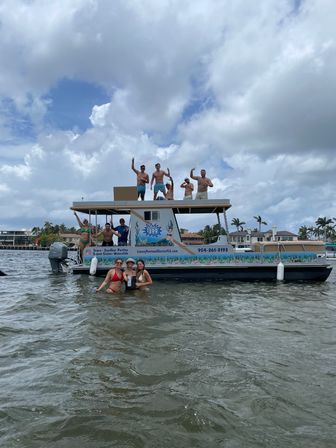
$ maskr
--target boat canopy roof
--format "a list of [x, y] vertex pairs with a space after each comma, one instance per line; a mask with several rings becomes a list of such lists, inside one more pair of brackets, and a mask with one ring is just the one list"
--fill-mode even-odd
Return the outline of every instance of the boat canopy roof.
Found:
[[125, 215], [129, 214], [134, 210], [144, 209], [153, 210], [172, 209], [175, 214], [201, 214], [220, 213], [230, 208], [231, 207], [230, 200], [226, 199], [212, 199], [208, 200], [171, 200], [131, 201], [96, 201], [92, 202], [88, 201], [73, 202], [71, 209], [75, 211], [87, 214], [110, 215]]

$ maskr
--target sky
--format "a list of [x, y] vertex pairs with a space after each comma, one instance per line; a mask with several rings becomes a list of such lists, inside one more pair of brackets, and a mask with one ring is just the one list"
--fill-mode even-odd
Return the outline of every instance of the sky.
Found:
[[[175, 182], [175, 199], [183, 198], [183, 191], [179, 186], [194, 166], [196, 175], [204, 167], [214, 184], [208, 197], [231, 199], [232, 207], [228, 213], [228, 219], [238, 218], [251, 228], [258, 226], [254, 216], [259, 215], [271, 226], [296, 232], [301, 225], [312, 225], [319, 216], [336, 217], [336, 97], [335, 93], [336, 71], [336, 1], [329, 0], [130, 0], [12, 0], [0, 5], [0, 230], [29, 229], [47, 222], [77, 225], [70, 208], [74, 200], [112, 200], [112, 186], [135, 185], [135, 176], [130, 168], [132, 156], [138, 168], [143, 162], [150, 176], [156, 162], [170, 169]], [[196, 220], [194, 216], [182, 224], [191, 230], [198, 230], [206, 224], [206, 216]]]

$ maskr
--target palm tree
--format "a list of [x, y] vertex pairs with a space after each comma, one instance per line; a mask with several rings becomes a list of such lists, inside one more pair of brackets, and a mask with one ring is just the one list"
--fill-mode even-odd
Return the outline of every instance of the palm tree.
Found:
[[51, 222], [45, 221], [44, 225], [43, 226], [43, 232], [49, 233], [53, 233], [54, 226], [53, 225]]
[[318, 229], [323, 231], [323, 238], [325, 242], [327, 238], [327, 233], [329, 229], [330, 231], [331, 225], [332, 223], [333, 225], [333, 220], [329, 218], [325, 217], [320, 217], [316, 220], [315, 224], [316, 224]]
[[237, 229], [237, 233], [240, 229], [242, 232], [243, 228], [242, 226], [246, 224], [245, 222], [239, 220], [239, 218], [233, 218], [231, 224], [231, 225], [236, 227]]
[[59, 225], [59, 232], [61, 233], [65, 233], [67, 231], [67, 227], [63, 224], [65, 223], [63, 223]]
[[309, 239], [309, 230], [307, 226], [304, 225], [299, 228], [299, 240], [305, 240]]
[[36, 226], [37, 227], [33, 227], [31, 231], [32, 233], [32, 235], [36, 236], [40, 234], [41, 232], [41, 228]]
[[259, 215], [255, 216], [254, 215], [254, 219], [256, 219], [256, 222], [257, 220], [259, 226], [259, 230], [257, 231], [261, 232], [261, 225], [267, 225], [267, 222], [263, 221], [263, 218]]

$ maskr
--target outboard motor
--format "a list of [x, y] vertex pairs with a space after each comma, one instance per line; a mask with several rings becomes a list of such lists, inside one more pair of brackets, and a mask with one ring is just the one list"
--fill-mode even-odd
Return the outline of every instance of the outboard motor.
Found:
[[58, 273], [63, 272], [62, 265], [66, 265], [65, 261], [68, 257], [68, 250], [67, 246], [63, 243], [59, 242], [56, 242], [51, 244], [48, 257], [51, 265], [52, 271], [54, 273]]

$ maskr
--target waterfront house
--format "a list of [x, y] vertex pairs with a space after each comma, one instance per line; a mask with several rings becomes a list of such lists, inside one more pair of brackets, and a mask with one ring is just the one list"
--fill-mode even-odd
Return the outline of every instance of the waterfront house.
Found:
[[298, 241], [298, 235], [288, 231], [277, 231], [276, 229], [272, 229], [265, 232], [246, 230], [233, 232], [229, 234], [230, 242], [234, 248], [238, 248], [240, 249], [247, 248], [251, 248], [251, 244], [252, 245], [259, 242], [282, 241]]

